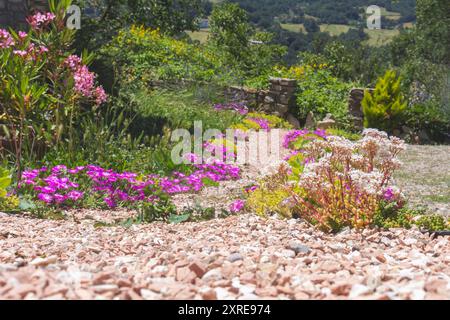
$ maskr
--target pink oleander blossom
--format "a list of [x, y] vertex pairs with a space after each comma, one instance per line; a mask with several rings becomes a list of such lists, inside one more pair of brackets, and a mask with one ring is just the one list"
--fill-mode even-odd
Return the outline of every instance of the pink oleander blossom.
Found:
[[73, 71], [77, 70], [82, 64], [81, 59], [81, 58], [75, 55], [70, 55], [65, 59], [64, 64], [70, 68]]
[[107, 96], [102, 86], [99, 86], [94, 89], [94, 93], [95, 101], [96, 105], [100, 105], [107, 101]]
[[74, 73], [73, 78], [74, 76], [74, 87], [75, 91], [85, 97], [92, 97], [93, 93], [94, 85], [94, 81], [95, 75], [91, 72], [88, 70], [87, 66], [82, 65], [84, 66], [79, 67]]
[[81, 58], [75, 55], [70, 55], [65, 59], [64, 64], [67, 67], [73, 72], [74, 86], [74, 90], [79, 94], [84, 97], [89, 98], [93, 98], [96, 105], [100, 105], [107, 101], [107, 95], [104, 90], [102, 86], [95, 87], [95, 74], [92, 72], [90, 72], [87, 66], [82, 64]]
[[15, 43], [10, 33], [7, 31], [3, 29], [0, 29], [0, 48], [9, 48], [15, 45]]
[[34, 15], [27, 18], [27, 22], [29, 23], [33, 30], [38, 30], [45, 27], [51, 23], [56, 17], [54, 14], [49, 12], [45, 13], [37, 12], [39, 13], [34, 14]]
[[23, 50], [14, 50], [13, 52], [14, 54], [23, 58], [27, 56], [28, 54], [28, 52]]
[[18, 33], [18, 37], [22, 40], [26, 38], [28, 35], [26, 32], [20, 31]]

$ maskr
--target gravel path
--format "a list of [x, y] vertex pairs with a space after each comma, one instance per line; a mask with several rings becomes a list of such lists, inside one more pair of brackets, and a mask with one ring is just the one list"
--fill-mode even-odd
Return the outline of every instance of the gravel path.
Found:
[[2, 214], [0, 218], [0, 299], [216, 299], [348, 299], [450, 299], [450, 238], [431, 239], [416, 230], [366, 231], [362, 233], [346, 231], [336, 236], [326, 235], [297, 220], [282, 221], [277, 219], [264, 220], [253, 215], [232, 216], [227, 219], [177, 225], [162, 224], [134, 225], [127, 230], [121, 227], [95, 228], [91, 218], [72, 221], [39, 220], [27, 217], [9, 216]]
[[450, 217], [450, 146], [417, 146], [409, 145], [407, 150], [402, 154], [401, 159], [405, 165], [402, 168], [396, 175], [396, 182], [402, 188], [412, 204], [415, 205], [427, 207], [430, 213], [439, 213]]
[[[203, 222], [174, 225], [158, 223], [143, 225], [133, 225], [129, 228], [117, 227], [96, 227], [98, 222], [112, 223], [133, 216], [131, 211], [113, 211], [80, 210], [68, 212], [66, 220], [40, 220], [24, 215], [8, 215], [0, 212], [0, 299], [260, 299], [450, 299], [450, 237], [432, 239], [416, 230], [395, 229], [388, 231], [366, 230], [362, 233], [347, 230], [337, 235], [326, 235], [299, 220], [262, 219], [250, 214]], [[421, 147], [411, 146], [404, 157], [405, 167], [397, 176], [397, 180], [414, 203], [429, 205], [434, 211], [448, 214], [449, 204], [440, 198], [450, 197], [449, 147]], [[179, 208], [199, 203], [205, 206], [216, 204], [223, 209], [241, 194], [243, 187], [255, 181], [265, 167], [246, 167], [242, 181], [222, 183], [220, 188], [210, 187], [195, 196], [180, 195], [174, 200]]]

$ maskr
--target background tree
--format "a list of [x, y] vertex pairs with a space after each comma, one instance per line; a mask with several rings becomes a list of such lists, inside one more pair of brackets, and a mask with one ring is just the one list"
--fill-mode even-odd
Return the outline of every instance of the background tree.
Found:
[[78, 0], [74, 2], [81, 7], [83, 12], [82, 17], [82, 26], [83, 32], [78, 32], [77, 47], [82, 48], [95, 49], [110, 40], [117, 32], [121, 28], [134, 24], [159, 29], [162, 33], [173, 36], [186, 31], [194, 31], [199, 29], [198, 19], [202, 17], [205, 9], [209, 6], [204, 4], [204, 0]]
[[244, 62], [249, 53], [250, 39], [253, 31], [248, 21], [248, 17], [246, 11], [240, 8], [238, 4], [226, 3], [218, 5], [213, 9], [210, 19], [210, 41], [216, 46], [225, 52], [228, 60], [234, 64]]
[[440, 66], [441, 70], [440, 75], [441, 81], [440, 86], [442, 103], [446, 106], [448, 113], [450, 109], [449, 103], [450, 99], [450, 1], [446, 0], [417, 0], [417, 31], [416, 35], [417, 51], [420, 56], [434, 64]]
[[305, 18], [304, 24], [305, 30], [309, 33], [314, 33], [320, 31], [320, 28], [318, 24], [314, 19], [308, 18], [306, 20]]

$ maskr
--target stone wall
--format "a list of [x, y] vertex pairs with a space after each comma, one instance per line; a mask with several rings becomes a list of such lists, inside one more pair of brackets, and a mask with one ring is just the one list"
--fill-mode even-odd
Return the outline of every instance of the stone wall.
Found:
[[296, 92], [297, 84], [296, 80], [276, 78], [269, 78], [270, 86], [268, 90], [258, 90], [235, 86], [221, 87], [205, 82], [200, 82], [188, 80], [182, 80], [169, 82], [160, 80], [150, 82], [150, 87], [159, 88], [167, 88], [174, 89], [182, 87], [197, 86], [201, 90], [205, 90], [209, 88], [216, 91], [222, 92], [226, 101], [231, 102], [244, 102], [251, 110], [262, 111], [266, 113], [276, 115], [281, 117], [287, 119], [289, 115], [288, 112], [290, 108], [295, 106], [296, 100]]
[[278, 116], [283, 118], [287, 118], [289, 108], [295, 106], [296, 100], [296, 96], [295, 96], [297, 85], [297, 80], [276, 78], [269, 78], [270, 86], [269, 90], [258, 90], [239, 87], [229, 87], [225, 89], [225, 95], [227, 100], [244, 102], [253, 109]]
[[[176, 89], [181, 87], [196, 86], [201, 90], [213, 90], [217, 92], [223, 92], [226, 101], [231, 102], [244, 102], [252, 111], [261, 111], [270, 114], [276, 115], [289, 121], [294, 127], [299, 128], [301, 123], [288, 111], [295, 107], [296, 103], [296, 97], [297, 81], [292, 79], [270, 78], [270, 86], [268, 90], [258, 90], [235, 86], [223, 87], [216, 86], [206, 82], [200, 82], [189, 80], [183, 80], [171, 82], [163, 81], [152, 81], [149, 86], [154, 87]], [[361, 103], [363, 99], [365, 90], [372, 92], [375, 89], [367, 88], [354, 88], [349, 91], [348, 106], [349, 113], [356, 129], [363, 130], [363, 125], [364, 117]], [[336, 124], [331, 115], [328, 115], [325, 119], [316, 121], [312, 112], [308, 117], [304, 126], [313, 128], [317, 127], [325, 129]]]

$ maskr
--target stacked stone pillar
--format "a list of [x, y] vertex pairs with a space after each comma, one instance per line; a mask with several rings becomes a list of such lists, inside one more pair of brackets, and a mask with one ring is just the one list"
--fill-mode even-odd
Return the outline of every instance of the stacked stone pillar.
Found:
[[264, 96], [264, 98], [261, 102], [262, 106], [262, 110], [268, 113], [276, 115], [283, 118], [286, 118], [290, 108], [296, 105], [296, 97], [297, 81], [292, 79], [276, 78], [270, 78], [270, 87], [268, 92], [262, 92], [259, 94]]

